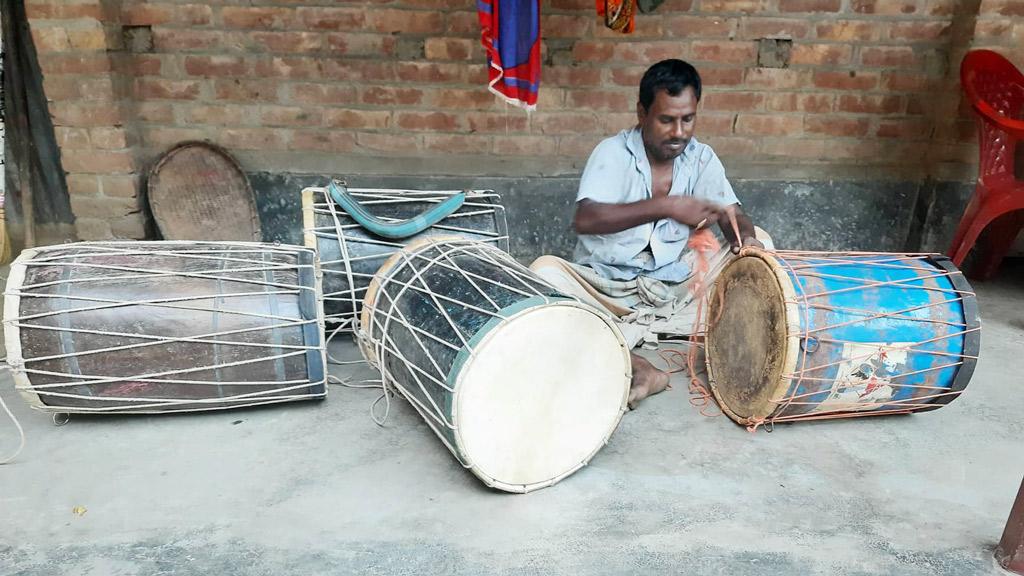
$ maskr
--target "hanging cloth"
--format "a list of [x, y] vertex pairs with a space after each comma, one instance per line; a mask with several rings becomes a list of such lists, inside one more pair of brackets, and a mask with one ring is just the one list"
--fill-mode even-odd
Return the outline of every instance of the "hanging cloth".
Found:
[[599, 17], [603, 15], [606, 27], [625, 34], [633, 33], [635, 25], [635, 14], [637, 10], [636, 0], [596, 0], [596, 6]]
[[482, 43], [487, 53], [489, 72], [489, 89], [510, 103], [529, 110], [535, 109], [538, 95], [540, 76], [540, 0], [477, 0], [478, 14], [482, 30]]

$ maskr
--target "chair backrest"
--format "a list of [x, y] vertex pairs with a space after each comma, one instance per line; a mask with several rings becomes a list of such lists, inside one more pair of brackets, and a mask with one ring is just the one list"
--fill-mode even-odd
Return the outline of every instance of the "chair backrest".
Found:
[[979, 177], [984, 178], [1013, 178], [1017, 144], [1024, 134], [1024, 130], [1008, 127], [1006, 123], [1020, 120], [1024, 115], [1024, 75], [1007, 59], [992, 50], [976, 50], [968, 53], [961, 63], [961, 85], [972, 106], [979, 115], [979, 142], [980, 156]]

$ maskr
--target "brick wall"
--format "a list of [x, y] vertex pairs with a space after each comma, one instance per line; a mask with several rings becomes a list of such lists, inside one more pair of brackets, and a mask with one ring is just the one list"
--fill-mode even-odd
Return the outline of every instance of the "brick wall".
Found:
[[[961, 102], [956, 81], [959, 57], [973, 43], [1020, 45], [1024, 0], [979, 0], [668, 0], [653, 14], [639, 16], [634, 35], [623, 36], [605, 29], [596, 19], [593, 0], [543, 0], [544, 65], [538, 111], [528, 115], [499, 101], [485, 90], [486, 73], [474, 2], [467, 0], [324, 1], [264, 0], [197, 3], [169, 1], [25, 0], [82, 239], [144, 234], [138, 190], [143, 172], [159, 152], [182, 140], [205, 138], [235, 152], [247, 170], [280, 172], [541, 176], [577, 174], [593, 146], [602, 138], [633, 123], [637, 81], [648, 64], [664, 57], [683, 57], [699, 67], [707, 86], [698, 122], [697, 135], [715, 146], [732, 174], [752, 178], [970, 178], [975, 157], [970, 116]], [[792, 40], [787, 68], [759, 67], [760, 39]]]

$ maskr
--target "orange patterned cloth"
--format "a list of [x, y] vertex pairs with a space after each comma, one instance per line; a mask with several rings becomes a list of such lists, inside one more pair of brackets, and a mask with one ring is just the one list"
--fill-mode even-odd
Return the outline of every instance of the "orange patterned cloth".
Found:
[[598, 16], [604, 16], [605, 25], [611, 29], [626, 34], [634, 32], [635, 23], [635, 16], [637, 9], [636, 0], [596, 0], [596, 5]]

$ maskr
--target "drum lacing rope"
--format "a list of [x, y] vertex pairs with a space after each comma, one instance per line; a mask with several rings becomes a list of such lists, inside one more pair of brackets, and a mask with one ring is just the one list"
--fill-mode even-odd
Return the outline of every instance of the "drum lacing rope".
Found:
[[[22, 426], [11, 410], [1, 396], [0, 399], [0, 405], [6, 413], [17, 429], [19, 436], [19, 444], [17, 449], [9, 456], [0, 460], [0, 465], [10, 464], [20, 454], [24, 447], [26, 442], [26, 437]], [[0, 359], [0, 361], [3, 365], [0, 370], [5, 370], [10, 374], [10, 368], [7, 364], [5, 359]]]

